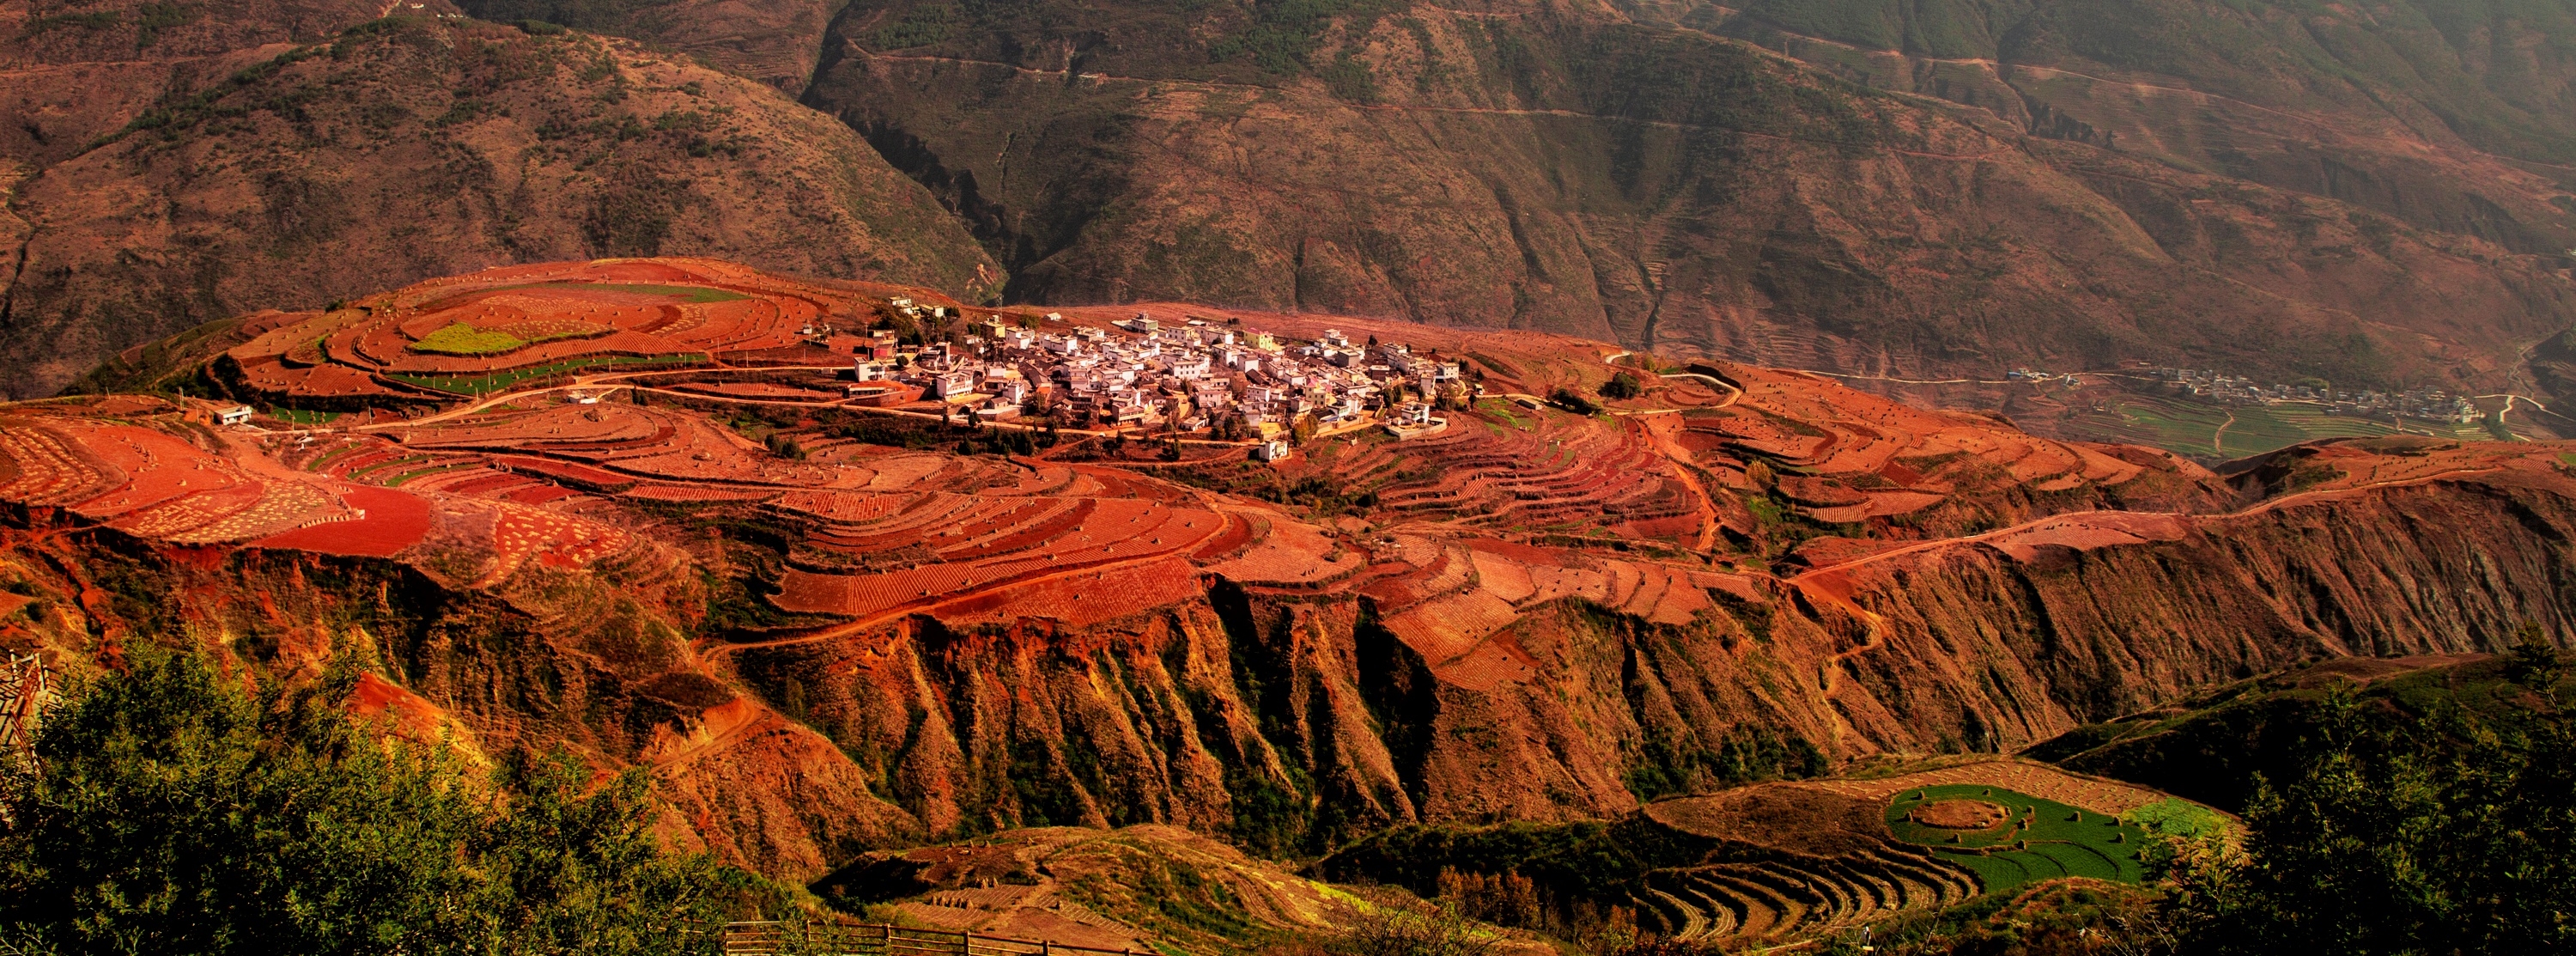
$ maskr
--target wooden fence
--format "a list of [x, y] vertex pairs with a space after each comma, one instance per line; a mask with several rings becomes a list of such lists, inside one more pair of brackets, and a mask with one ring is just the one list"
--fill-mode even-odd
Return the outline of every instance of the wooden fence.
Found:
[[772, 921], [747, 921], [727, 923], [722, 929], [723, 952], [731, 956], [990, 956], [1158, 956], [1155, 950], [1113, 949], [1018, 939], [969, 932], [878, 924], [810, 922], [795, 924]]

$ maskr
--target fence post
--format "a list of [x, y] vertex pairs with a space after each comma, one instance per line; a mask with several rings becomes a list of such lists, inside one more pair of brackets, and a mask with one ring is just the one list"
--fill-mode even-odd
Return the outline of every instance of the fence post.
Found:
[[880, 956], [891, 956], [892, 950], [893, 927], [891, 923], [881, 924], [881, 945]]

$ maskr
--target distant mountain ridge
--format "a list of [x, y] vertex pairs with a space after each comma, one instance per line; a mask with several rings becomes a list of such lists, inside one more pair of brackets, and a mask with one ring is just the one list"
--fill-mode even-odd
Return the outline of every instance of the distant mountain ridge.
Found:
[[[2576, 7], [2567, 0], [2315, 10], [2270, 4], [1773, 0], [1737, 8], [1700, 3], [1410, 5], [1343, 1], [1190, 5], [774, 0], [466, 0], [464, 13], [623, 35], [787, 92], [846, 124], [932, 198], [871, 173], [857, 187], [905, 210], [895, 231], [941, 236], [932, 273], [858, 275], [947, 285], [986, 265], [984, 290], [1018, 302], [1198, 301], [1562, 332], [1658, 350], [1841, 372], [1919, 377], [2151, 363], [2211, 367], [2259, 378], [2548, 394], [2560, 375], [2524, 367], [2535, 346], [2576, 325], [2575, 113], [2565, 109]], [[13, 387], [42, 390], [103, 354], [188, 324], [138, 326], [103, 292], [46, 293], [20, 274], [1, 335], [61, 341], [65, 358]], [[150, 106], [245, 63], [179, 60], [63, 134], [10, 147], [35, 173], [11, 206], [29, 218], [52, 162]], [[764, 261], [739, 243], [668, 248], [828, 272], [931, 260], [859, 253], [872, 239], [782, 243], [851, 252]], [[64, 89], [43, 39], [89, 26], [29, 27], [21, 19], [16, 89]], [[196, 321], [251, 301], [215, 282], [151, 280], [146, 287], [212, 290], [167, 297]], [[246, 43], [329, 15], [247, 10]], [[874, 167], [847, 139], [798, 122], [813, 154]], [[541, 251], [497, 247], [470, 265], [602, 251], [559, 243]], [[131, 10], [87, 44], [137, 43]], [[165, 260], [175, 238], [130, 237], [135, 253]], [[352, 284], [264, 289], [324, 302]], [[206, 8], [184, 26], [211, 38], [228, 16]], [[728, 190], [700, 190], [708, 211], [733, 207]], [[182, 50], [182, 33], [166, 31], [148, 50]], [[435, 272], [375, 275], [376, 286]]]
[[13, 358], [0, 371], [0, 389], [19, 396], [48, 394], [121, 349], [268, 304], [313, 307], [384, 285], [515, 261], [684, 253], [716, 253], [775, 269], [812, 274], [900, 276], [962, 291], [991, 280], [993, 263], [921, 187], [892, 170], [851, 131], [769, 89], [624, 39], [468, 21], [447, 8], [380, 20], [381, 6], [286, 11], [254, 7], [234, 14], [246, 24], [294, 23], [293, 29], [225, 29], [227, 14], [204, 8], [152, 44], [138, 46], [131, 23], [151, 4], [106, 4], [101, 16], [39, 29], [20, 22], [0, 89], [17, 89], [29, 106], [0, 147], [16, 165], [1, 246], [0, 344]]
[[[964, 220], [1013, 273], [1012, 300], [1058, 302], [1177, 298], [1569, 332], [1638, 346], [1832, 370], [1900, 374], [2105, 366], [2127, 359], [2219, 366], [2272, 377], [2489, 387], [2523, 381], [2518, 352], [2576, 320], [2564, 251], [2576, 245], [2563, 97], [2568, 3], [2479, 8], [2403, 5], [2372, 15], [2185, 2], [1910, 3], [1779, 0], [1733, 8], [1701, 3], [1408, 5], [1337, 2], [1192, 6], [887, 2], [851, 3], [826, 32], [804, 102], [840, 115]], [[688, 48], [707, 3], [474, 0], [479, 15], [555, 15]]]

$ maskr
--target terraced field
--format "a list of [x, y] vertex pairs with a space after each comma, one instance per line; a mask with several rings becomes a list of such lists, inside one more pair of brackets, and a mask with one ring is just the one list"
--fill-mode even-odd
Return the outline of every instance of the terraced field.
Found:
[[[1901, 793], [1886, 809], [1888, 826], [1898, 839], [1929, 848], [1944, 861], [1974, 871], [1986, 893], [2003, 893], [2032, 882], [2070, 876], [2138, 884], [2144, 877], [2139, 857], [2149, 832], [2118, 817], [1996, 787], [1973, 784], [1941, 784]], [[1913, 818], [1920, 809], [1944, 801], [1970, 801], [2000, 806], [2004, 812], [1995, 826], [1970, 831], [1921, 824]]]
[[505, 391], [530, 381], [588, 371], [721, 364], [725, 355], [748, 356], [793, 351], [810, 327], [834, 313], [847, 316], [858, 289], [780, 278], [715, 260], [673, 260], [513, 265], [367, 297], [334, 311], [263, 318], [248, 341], [226, 352], [216, 371], [245, 390], [289, 404], [417, 401], [422, 391], [472, 397]]
[[1736, 945], [1809, 936], [1914, 911], [1938, 910], [1964, 902], [1981, 892], [1976, 871], [1934, 854], [1891, 842], [1854, 854], [1839, 856], [1779, 855], [1757, 862], [1724, 863], [1652, 871], [1644, 876], [1642, 890], [1634, 897], [1641, 920], [1669, 938], [1688, 943], [1722, 942]]

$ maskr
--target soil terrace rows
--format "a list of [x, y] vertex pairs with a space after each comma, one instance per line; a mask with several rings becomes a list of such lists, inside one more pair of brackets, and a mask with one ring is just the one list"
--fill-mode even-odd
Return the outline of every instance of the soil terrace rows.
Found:
[[[566, 367], [565, 363], [631, 360], [710, 364], [729, 354], [774, 353], [800, 346], [814, 324], [852, 315], [859, 291], [791, 280], [711, 260], [610, 261], [504, 267], [363, 298], [331, 312], [286, 315], [266, 322], [267, 330], [225, 353], [235, 380], [254, 392], [282, 399], [397, 400], [416, 396], [421, 388], [491, 391], [522, 371]], [[471, 331], [453, 343], [442, 341], [457, 326]]]

